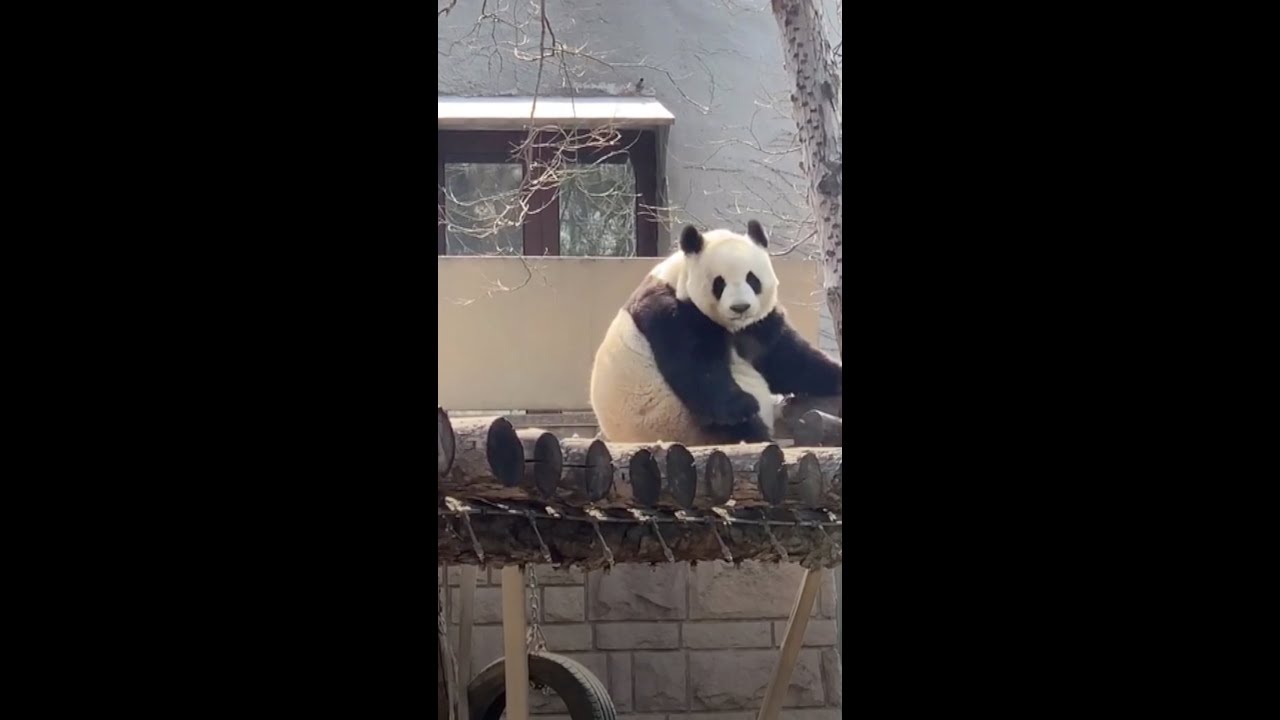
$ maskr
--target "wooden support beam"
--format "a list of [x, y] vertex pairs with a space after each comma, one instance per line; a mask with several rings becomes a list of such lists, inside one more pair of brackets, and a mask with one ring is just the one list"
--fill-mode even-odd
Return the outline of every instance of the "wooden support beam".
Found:
[[457, 662], [457, 670], [461, 691], [458, 698], [458, 715], [463, 720], [469, 720], [470, 716], [468, 693], [466, 691], [472, 676], [471, 658], [472, 640], [472, 631], [474, 623], [474, 599], [477, 582], [478, 568], [474, 565], [462, 565], [459, 592], [459, 624]]
[[[841, 560], [835, 549], [843, 542], [841, 526], [816, 527], [798, 524], [788, 516], [781, 525], [773, 525], [767, 533], [762, 525], [741, 523], [709, 525], [701, 522], [659, 522], [662, 544], [651, 527], [633, 523], [601, 522], [598, 527], [615, 563], [665, 563], [664, 543], [678, 561], [712, 561], [725, 559], [722, 541], [735, 560], [785, 561], [777, 546], [787, 551], [786, 561], [809, 567], [835, 567]], [[537, 534], [528, 518], [520, 515], [473, 514], [468, 519], [488, 563], [543, 563], [542, 542], [548, 547], [554, 562], [575, 565], [589, 570], [609, 567], [592, 524], [566, 519], [537, 519]], [[459, 517], [438, 516], [437, 562], [479, 564], [469, 533]]]
[[501, 575], [502, 585], [501, 589], [504, 650], [504, 662], [506, 693], [506, 720], [529, 720], [529, 692], [525, 588], [523, 567], [513, 564], [503, 567]]
[[442, 586], [438, 588], [437, 633], [437, 645], [439, 669], [438, 686], [442, 683], [445, 689], [444, 698], [438, 699], [438, 710], [444, 709], [440, 716], [449, 720], [467, 720], [457, 716], [457, 700], [460, 693], [465, 693], [465, 689], [459, 689], [457, 666], [447, 634], [446, 617], [444, 605], [444, 592], [447, 592], [447, 575]]
[[805, 574], [790, 616], [772, 678], [767, 688], [764, 700], [757, 720], [777, 720], [784, 701], [794, 667], [801, 649], [808, 622], [821, 584], [821, 570], [809, 569]]

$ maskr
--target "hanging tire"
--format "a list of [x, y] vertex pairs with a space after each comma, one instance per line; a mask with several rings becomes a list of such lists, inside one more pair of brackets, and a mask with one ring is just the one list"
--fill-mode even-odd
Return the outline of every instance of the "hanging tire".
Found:
[[[528, 657], [529, 681], [548, 687], [558, 695], [565, 704], [572, 720], [616, 720], [616, 710], [612, 700], [602, 683], [583, 665], [566, 657], [550, 653], [530, 653]], [[469, 684], [467, 690], [471, 720], [499, 720], [506, 708], [505, 666], [502, 658], [485, 667]]]

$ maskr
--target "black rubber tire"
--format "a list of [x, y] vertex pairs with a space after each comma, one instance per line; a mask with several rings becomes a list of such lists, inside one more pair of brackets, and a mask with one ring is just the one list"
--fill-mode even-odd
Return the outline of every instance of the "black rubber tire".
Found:
[[[572, 720], [616, 720], [617, 716], [614, 704], [605, 687], [587, 668], [572, 659], [551, 653], [532, 653], [528, 656], [529, 680], [547, 686], [558, 695], [565, 704]], [[505, 668], [503, 659], [498, 659], [483, 669], [467, 686], [469, 710], [472, 720], [499, 720], [505, 710]]]

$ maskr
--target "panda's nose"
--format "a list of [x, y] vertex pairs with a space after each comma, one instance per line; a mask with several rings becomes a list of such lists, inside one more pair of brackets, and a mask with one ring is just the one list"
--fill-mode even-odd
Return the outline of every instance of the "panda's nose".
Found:
[[751, 307], [749, 303], [741, 303], [729, 306], [731, 310], [738, 314], [741, 314], [745, 312]]

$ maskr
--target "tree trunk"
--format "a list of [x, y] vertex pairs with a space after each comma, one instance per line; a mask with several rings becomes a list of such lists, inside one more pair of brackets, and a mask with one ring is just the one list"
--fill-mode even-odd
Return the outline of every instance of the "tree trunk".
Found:
[[823, 23], [817, 0], [772, 0], [772, 10], [782, 34], [785, 66], [794, 82], [791, 100], [803, 156], [803, 170], [809, 179], [809, 192], [820, 241], [824, 286], [838, 346], [842, 357], [842, 282], [843, 260], [842, 237], [842, 120], [840, 107], [842, 86], [832, 49], [823, 32]]

